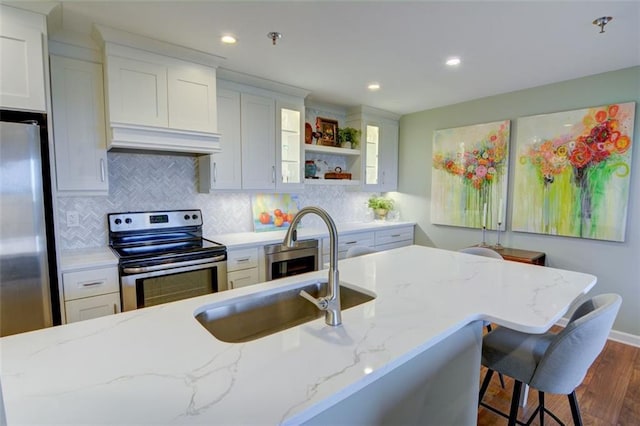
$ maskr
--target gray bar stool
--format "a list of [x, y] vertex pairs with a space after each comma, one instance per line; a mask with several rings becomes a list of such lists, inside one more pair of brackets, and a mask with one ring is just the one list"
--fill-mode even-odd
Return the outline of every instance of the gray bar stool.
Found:
[[[581, 304], [572, 315], [566, 327], [560, 333], [529, 334], [502, 327], [497, 328], [483, 337], [482, 364], [489, 369], [482, 384], [479, 395], [479, 404], [509, 419], [509, 425], [522, 424], [529, 425], [539, 412], [542, 426], [545, 412], [561, 424], [563, 423], [544, 405], [544, 393], [564, 394], [568, 396], [574, 424], [583, 425], [575, 392], [575, 388], [581, 384], [590, 366], [603, 349], [622, 301], [618, 294], [604, 294], [593, 297]], [[512, 377], [515, 381], [509, 416], [482, 402], [482, 400], [494, 371]], [[518, 403], [523, 383], [538, 390], [539, 405], [525, 424], [517, 421]]]

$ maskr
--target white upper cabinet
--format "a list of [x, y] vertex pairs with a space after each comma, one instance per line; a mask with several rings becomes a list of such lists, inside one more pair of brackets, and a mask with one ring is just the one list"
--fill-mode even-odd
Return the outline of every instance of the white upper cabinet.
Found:
[[107, 65], [109, 103], [108, 107], [110, 122], [115, 123], [122, 123], [161, 127], [168, 127], [167, 67], [163, 65], [115, 56], [109, 56]]
[[43, 15], [3, 5], [0, 6], [0, 107], [3, 108], [42, 112], [46, 112], [45, 91], [45, 75], [43, 41], [43, 34], [46, 35], [46, 23]]
[[52, 55], [50, 56], [52, 97], [54, 145], [58, 194], [67, 193], [71, 195], [108, 195], [108, 180], [102, 68], [100, 64]]
[[242, 185], [244, 189], [257, 190], [271, 190], [275, 188], [276, 178], [275, 116], [275, 102], [273, 98], [243, 93], [241, 97], [242, 170]]
[[304, 127], [304, 97], [307, 93], [293, 87], [294, 95], [274, 91], [226, 80], [220, 80], [217, 87], [218, 111], [218, 128], [221, 134], [221, 153], [199, 158], [199, 192], [208, 192], [220, 190], [277, 191], [284, 192], [304, 188], [302, 136]]
[[204, 193], [216, 190], [234, 190], [242, 188], [242, 177], [240, 109], [240, 92], [222, 88], [218, 88], [217, 95], [218, 129], [221, 135], [220, 143], [222, 152], [212, 155], [199, 157], [199, 171], [200, 175], [199, 190]]
[[189, 63], [189, 65], [175, 66], [168, 69], [167, 84], [168, 88], [169, 110], [169, 127], [173, 128], [215, 133], [217, 128], [216, 75], [214, 69]]
[[276, 105], [277, 114], [276, 121], [276, 189], [284, 191], [289, 190], [302, 189], [304, 184], [304, 172], [303, 168], [304, 160], [304, 150], [302, 149], [304, 130], [304, 104], [287, 102], [277, 100]]
[[216, 76], [217, 57], [200, 52], [100, 26], [95, 26], [94, 36], [100, 40], [104, 47], [105, 80], [108, 120], [108, 149], [112, 148], [210, 154], [220, 151], [217, 121]]
[[360, 129], [362, 133], [361, 141], [362, 147], [362, 168], [364, 172], [362, 187], [363, 191], [376, 191], [385, 192], [397, 190], [398, 160], [398, 135], [399, 129], [398, 116], [392, 113], [368, 107], [362, 106], [348, 111], [347, 125]]

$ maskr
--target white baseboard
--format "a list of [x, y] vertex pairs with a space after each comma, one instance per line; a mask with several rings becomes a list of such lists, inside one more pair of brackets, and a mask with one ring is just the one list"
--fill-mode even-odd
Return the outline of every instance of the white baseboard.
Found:
[[[618, 331], [612, 329], [609, 335], [609, 340], [618, 342], [636, 347], [640, 347], [640, 336]], [[556, 324], [563, 327], [568, 323], [568, 319], [562, 317]]]

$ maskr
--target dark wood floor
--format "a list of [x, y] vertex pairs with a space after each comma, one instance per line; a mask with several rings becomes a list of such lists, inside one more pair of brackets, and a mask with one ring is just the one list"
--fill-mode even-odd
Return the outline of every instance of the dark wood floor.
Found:
[[[640, 425], [640, 348], [608, 341], [601, 354], [592, 365], [583, 382], [576, 390], [584, 425]], [[501, 388], [497, 375], [494, 376], [483, 401], [504, 412], [508, 412], [513, 383], [511, 379], [505, 378], [506, 384], [505, 389]], [[563, 395], [545, 394], [545, 405], [567, 425], [573, 424], [567, 397]], [[505, 419], [483, 407], [479, 407], [477, 425], [503, 425], [507, 423]], [[537, 391], [530, 389], [527, 407], [519, 410], [519, 420], [526, 421], [537, 405]], [[557, 423], [549, 416], [545, 416], [545, 425], [553, 425]], [[537, 415], [532, 425], [540, 425]], [[486, 371], [484, 367], [481, 374], [481, 381]]]

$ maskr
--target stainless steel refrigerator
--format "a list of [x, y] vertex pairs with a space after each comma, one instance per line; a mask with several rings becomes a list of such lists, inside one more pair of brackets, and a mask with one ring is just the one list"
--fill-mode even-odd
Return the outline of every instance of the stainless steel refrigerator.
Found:
[[46, 117], [42, 114], [9, 111], [3, 110], [0, 114], [0, 337], [51, 326], [60, 323], [60, 312], [56, 279], [50, 178], [46, 132]]

